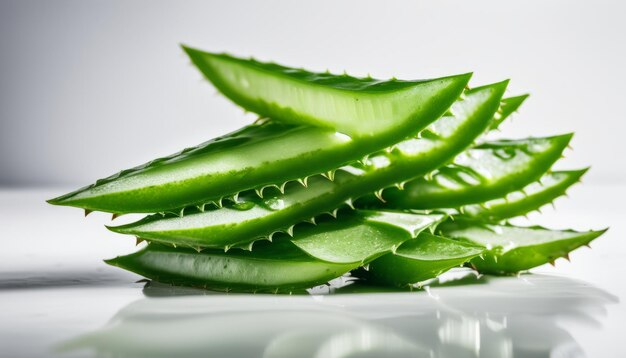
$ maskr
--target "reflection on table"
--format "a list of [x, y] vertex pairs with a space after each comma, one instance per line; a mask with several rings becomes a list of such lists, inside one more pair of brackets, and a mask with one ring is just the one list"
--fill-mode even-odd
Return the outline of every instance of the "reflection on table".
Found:
[[568, 324], [600, 325], [599, 320], [605, 313], [605, 305], [616, 301], [615, 297], [587, 283], [562, 277], [542, 275], [524, 275], [517, 277], [476, 277], [463, 271], [445, 275], [422, 290], [406, 291], [373, 288], [354, 282], [304, 295], [283, 296], [264, 295], [211, 294], [206, 291], [150, 283], [144, 288], [145, 298], [130, 304], [118, 312], [105, 327], [62, 344], [58, 349], [60, 353], [91, 351], [97, 355], [127, 357], [175, 357], [196, 356], [219, 357], [476, 357], [583, 357], [583, 352], [568, 331]]

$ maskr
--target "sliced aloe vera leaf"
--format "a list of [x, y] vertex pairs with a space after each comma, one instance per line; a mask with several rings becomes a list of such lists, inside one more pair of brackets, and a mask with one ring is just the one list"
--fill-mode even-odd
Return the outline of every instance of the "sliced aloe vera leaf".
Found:
[[390, 208], [417, 209], [452, 208], [471, 203], [478, 203], [503, 196], [508, 193], [520, 189], [538, 179], [559, 159], [570, 141], [572, 133], [551, 137], [516, 140], [504, 140], [485, 143], [467, 150], [457, 156], [452, 164], [440, 168], [428, 176], [411, 181], [405, 185], [403, 190], [393, 188], [385, 192], [386, 206]]
[[328, 73], [315, 73], [271, 63], [264, 63], [249, 59], [242, 59], [223, 54], [209, 53], [183, 46], [193, 63], [217, 89], [234, 102], [249, 111], [286, 123], [303, 124], [329, 128], [354, 137], [380, 137], [397, 130], [413, 132], [417, 120], [422, 117], [435, 118], [444, 113], [451, 103], [441, 92], [450, 92], [460, 96], [463, 86], [458, 85], [469, 80], [471, 74], [466, 74], [431, 80], [406, 81], [394, 80], [385, 81], [369, 78], [356, 78], [346, 75], [335, 75]]
[[[393, 196], [403, 196], [402, 192], [405, 188], [406, 183], [402, 183], [394, 188], [387, 188], [385, 192], [376, 193], [377, 195], [372, 194], [362, 197], [357, 201], [357, 205], [362, 208], [376, 208], [385, 207], [386, 200], [382, 199], [382, 197]], [[505, 98], [501, 100], [500, 107], [494, 115], [488, 130], [494, 129], [494, 123], [501, 123], [506, 120], [509, 116], [517, 110], [528, 96], [529, 95], [520, 95], [520, 96]], [[429, 135], [429, 131], [425, 131], [424, 135]], [[447, 114], [452, 115], [450, 110]], [[458, 155], [463, 156], [464, 152]], [[391, 204], [393, 208], [393, 200]]]
[[522, 190], [509, 193], [504, 197], [488, 201], [484, 203], [467, 205], [460, 208], [464, 216], [474, 218], [483, 221], [488, 221], [492, 222], [523, 215], [538, 209], [565, 194], [566, 190], [579, 181], [582, 176], [587, 172], [588, 168], [569, 171], [558, 171], [546, 174], [538, 181], [525, 186]]
[[[317, 286], [342, 275], [361, 265], [366, 258], [372, 258], [413, 237], [420, 231], [432, 224], [440, 222], [444, 215], [424, 215], [394, 212], [349, 212], [340, 220], [327, 220], [315, 226], [307, 226], [293, 238], [295, 245], [283, 235], [272, 243], [267, 241], [259, 242], [249, 251], [234, 249], [227, 252], [209, 249], [200, 252], [184, 248], [173, 248], [153, 243], [137, 253], [107, 261], [111, 264], [155, 280], [177, 284], [200, 286], [218, 290], [255, 291], [289, 291]], [[326, 247], [326, 251], [314, 246], [316, 241]], [[339, 244], [333, 240], [345, 240], [344, 244]], [[339, 250], [333, 255], [329, 250]]]
[[581, 246], [586, 245], [604, 233], [607, 229], [596, 231], [580, 232], [569, 230], [551, 230], [541, 227], [518, 227], [510, 225], [494, 225], [457, 219], [455, 222], [447, 222], [440, 227], [442, 235], [457, 240], [483, 246], [487, 249], [483, 259], [479, 258], [471, 260], [471, 265], [480, 272], [494, 274], [508, 274], [530, 269], [555, 260], [561, 257], [567, 257], [570, 252]]
[[[359, 228], [349, 227], [345, 229], [320, 231], [316, 230], [308, 233], [304, 230], [296, 237], [291, 240], [295, 245], [314, 258], [328, 262], [341, 263], [357, 263], [364, 264], [381, 255], [393, 251], [404, 242], [416, 237], [419, 233], [428, 228], [433, 228], [445, 219], [447, 215], [437, 214], [421, 214], [385, 211], [373, 211], [359, 210], [354, 213], [369, 225], [362, 225], [356, 220], [352, 219]], [[335, 226], [344, 225], [345, 218], [335, 221]]]
[[490, 126], [490, 130], [498, 129], [501, 124], [512, 114], [519, 109], [523, 102], [530, 96], [527, 94], [517, 96], [505, 98], [503, 99], [498, 112], [494, 117], [494, 119]]
[[380, 257], [371, 262], [367, 269], [361, 269], [355, 272], [354, 275], [379, 284], [402, 286], [421, 282], [436, 277], [454, 267], [460, 266], [483, 253], [486, 250], [482, 247], [453, 240], [423, 232], [415, 239], [404, 242], [394, 253], [390, 253]]
[[[364, 143], [360, 145], [346, 136], [320, 128], [291, 126], [273, 122], [266, 122], [256, 125], [252, 125], [171, 156], [157, 159], [139, 167], [123, 171], [108, 178], [99, 180], [92, 185], [48, 201], [53, 204], [76, 206], [86, 209], [119, 213], [175, 211], [186, 206], [211, 204], [235, 196], [238, 192], [275, 183], [282, 186], [285, 181], [294, 180], [335, 168], [334, 164], [343, 165], [379, 148], [375, 143]], [[275, 165], [266, 165], [271, 161]]]
[[[271, 122], [266, 122], [249, 126], [170, 156], [157, 159], [143, 165], [122, 171], [105, 179], [100, 179], [96, 183], [57, 198], [49, 200], [51, 204], [77, 206], [85, 209], [119, 213], [140, 212], [161, 212], [192, 205], [201, 205], [221, 200], [225, 196], [269, 183], [289, 180], [316, 173], [310, 167], [317, 167], [323, 171], [333, 163], [323, 162], [335, 159], [350, 162], [355, 145], [349, 137], [317, 128], [298, 127]], [[276, 163], [275, 168], [267, 165], [270, 160]], [[291, 151], [284, 151], [283, 147], [289, 147]]]
[[138, 252], [106, 261], [108, 264], [119, 267], [157, 281], [179, 285], [202, 287], [219, 291], [254, 292], [289, 292], [319, 285], [344, 274], [355, 267], [355, 264], [342, 264], [325, 262], [311, 258], [287, 240], [278, 240], [274, 243], [259, 243], [254, 251], [232, 250], [226, 253], [222, 250], [207, 250], [200, 252], [184, 248], [174, 248], [152, 243]]
[[427, 173], [447, 162], [472, 143], [475, 138], [486, 129], [499, 105], [500, 100], [508, 81], [469, 90], [464, 99], [457, 102], [451, 107], [455, 116], [444, 116], [425, 129], [429, 135], [402, 141], [389, 150], [372, 155], [361, 165], [346, 166], [326, 177], [314, 176], [307, 181], [305, 187], [296, 183], [288, 183], [284, 193], [264, 193], [263, 199], [256, 197], [254, 193], [241, 196], [243, 203], [218, 209], [197, 213], [190, 213], [180, 217], [172, 215], [167, 216], [153, 215], [136, 222], [109, 228], [113, 231], [133, 235], [152, 240], [196, 247], [224, 247], [244, 244], [251, 241], [270, 237], [277, 231], [291, 232], [295, 224], [315, 217], [325, 212], [332, 212], [346, 203], [351, 205], [353, 200], [363, 195]]
[[357, 160], [368, 154], [382, 149], [414, 135], [443, 114], [458, 97], [467, 83], [469, 76], [463, 75], [417, 83], [413, 87], [414, 97], [410, 98], [412, 106], [416, 106], [412, 116], [401, 123], [397, 121], [384, 121], [385, 126], [371, 132], [369, 137], [350, 137], [333, 129], [270, 123], [250, 126], [167, 157], [157, 159], [143, 165], [123, 171], [88, 186], [48, 201], [52, 204], [81, 207], [89, 211], [101, 211], [117, 213], [145, 213], [171, 211], [187, 206], [196, 205], [202, 206], [211, 202], [220, 202], [222, 198], [236, 195], [242, 191], [272, 185], [282, 186], [286, 182], [325, 172]]

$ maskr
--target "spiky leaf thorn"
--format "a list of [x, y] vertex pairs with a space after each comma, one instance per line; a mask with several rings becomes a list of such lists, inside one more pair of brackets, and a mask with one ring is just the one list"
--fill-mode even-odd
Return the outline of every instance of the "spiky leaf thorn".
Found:
[[262, 188], [255, 188], [254, 190], [256, 194], [259, 198], [263, 199], [263, 191], [264, 187], [260, 187]]
[[331, 181], [331, 182], [334, 181], [335, 176], [335, 172], [336, 171], [332, 170], [325, 173], [322, 173], [321, 175]]
[[382, 195], [383, 193], [383, 189], [379, 189], [381, 190], [374, 191], [376, 192], [374, 193], [377, 199], [381, 201], [382, 203], [386, 203]]
[[297, 182], [302, 185], [302, 186], [306, 188], [307, 186], [308, 188], [308, 177], [303, 177], [305, 178], [301, 178], [297, 179]]

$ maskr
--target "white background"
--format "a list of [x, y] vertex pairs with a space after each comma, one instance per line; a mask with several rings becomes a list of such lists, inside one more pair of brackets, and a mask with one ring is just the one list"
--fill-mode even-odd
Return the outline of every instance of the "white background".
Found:
[[44, 185], [83, 185], [123, 169], [204, 141], [237, 128], [254, 120], [223, 98], [191, 66], [178, 45], [184, 43], [207, 50], [228, 52], [310, 69], [364, 75], [369, 72], [376, 77], [425, 78], [474, 70], [473, 86], [511, 77], [510, 95], [528, 92], [532, 95], [519, 114], [504, 128], [503, 136], [512, 137], [576, 132], [573, 148], [560, 168], [593, 167], [586, 180], [600, 185], [625, 183], [626, 170], [619, 156], [623, 152], [625, 63], [626, 5], [619, 1], [320, 1], [209, 2], [205, 1], [1, 1], [0, 6], [0, 184], [21, 186]]

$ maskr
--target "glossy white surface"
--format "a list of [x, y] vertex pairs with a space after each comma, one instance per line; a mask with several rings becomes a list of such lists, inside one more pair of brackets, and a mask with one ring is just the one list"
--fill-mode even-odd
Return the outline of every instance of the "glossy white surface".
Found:
[[550, 210], [541, 216], [531, 215], [532, 222], [559, 228], [573, 227], [579, 229], [611, 227], [608, 233], [592, 244], [593, 250], [581, 249], [571, 255], [571, 263], [559, 259], [555, 268], [548, 266], [535, 269], [535, 274], [504, 278], [484, 277], [479, 278], [462, 271], [446, 275], [447, 282], [432, 285], [427, 290], [410, 292], [368, 292], [364, 287], [352, 286], [327, 292], [321, 288], [308, 296], [230, 295], [153, 284], [135, 283], [140, 277], [105, 265], [101, 260], [134, 250], [133, 240], [108, 232], [102, 225], [110, 219], [102, 214], [91, 214], [87, 219], [76, 209], [48, 206], [43, 200], [66, 190], [1, 190], [0, 198], [0, 356], [111, 356], [320, 357], [371, 357], [394, 356], [457, 357], [622, 357], [626, 355], [623, 339], [626, 326], [626, 293], [624, 259], [626, 251], [623, 203], [626, 199], [626, 187], [577, 186], [572, 192], [574, 199], [557, 201], [558, 214]]

